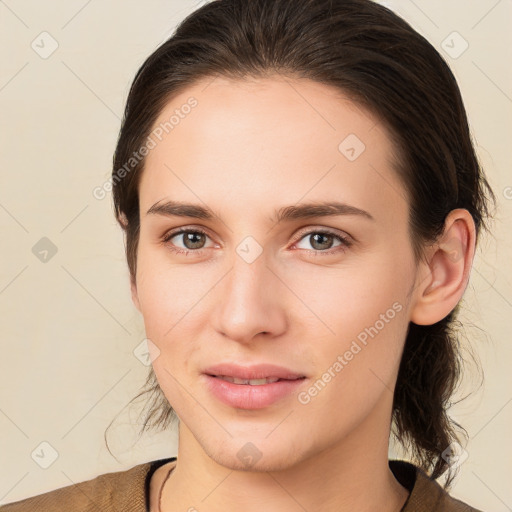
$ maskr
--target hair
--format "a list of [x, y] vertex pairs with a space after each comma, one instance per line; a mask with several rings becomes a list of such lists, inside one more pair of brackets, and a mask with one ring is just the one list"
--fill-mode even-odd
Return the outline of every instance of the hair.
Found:
[[[454, 208], [466, 208], [474, 219], [477, 238], [490, 215], [491, 199], [495, 204], [495, 196], [483, 173], [474, 150], [463, 101], [455, 79], [447, 64], [431, 44], [406, 22], [387, 8], [368, 0], [215, 0], [199, 8], [180, 23], [174, 34], [149, 56], [138, 71], [130, 88], [113, 162], [113, 198], [116, 217], [125, 233], [126, 254], [131, 280], [135, 282], [140, 221], [138, 187], [145, 159], [136, 160], [129, 172], [119, 172], [147, 140], [160, 113], [172, 98], [201, 79], [218, 76], [239, 80], [277, 76], [311, 80], [337, 88], [348, 98], [373, 113], [387, 128], [395, 149], [394, 166], [406, 192], [409, 206], [409, 231], [416, 263], [423, 257], [426, 245], [433, 243], [443, 231], [446, 216]], [[447, 411], [461, 375], [460, 344], [455, 325], [460, 303], [448, 316], [433, 325], [423, 326], [410, 322], [398, 374], [392, 407], [393, 433], [417, 464], [436, 479], [448, 470], [446, 486], [451, 482], [452, 469], [441, 453], [457, 438], [455, 427], [460, 427], [448, 417]], [[148, 410], [141, 432], [158, 427], [165, 429], [177, 416], [163, 394], [151, 367], [144, 389], [133, 400], [149, 393]]]

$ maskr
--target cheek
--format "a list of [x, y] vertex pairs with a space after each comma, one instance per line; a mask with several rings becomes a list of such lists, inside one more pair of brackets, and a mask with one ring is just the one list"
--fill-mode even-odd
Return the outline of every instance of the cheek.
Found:
[[[302, 323], [302, 318], [307, 318], [308, 331], [316, 330], [316, 337], [321, 336], [325, 341], [325, 345], [331, 344], [333, 339], [340, 339], [340, 349], [345, 341], [355, 338], [367, 328], [376, 324], [379, 331], [390, 330], [388, 325], [400, 323], [394, 321], [396, 317], [403, 317], [397, 313], [406, 310], [407, 293], [414, 278], [413, 267], [406, 262], [397, 266], [395, 255], [382, 251], [360, 257], [352, 256], [336, 268], [317, 265], [307, 265], [295, 262], [287, 267], [279, 270], [284, 282], [289, 283], [296, 297], [301, 300], [293, 299], [296, 305], [292, 310], [298, 323]], [[287, 290], [279, 288], [279, 293], [291, 295]], [[403, 320], [399, 328], [403, 329]]]
[[309, 387], [297, 398], [301, 412], [311, 418], [315, 418], [316, 428], [326, 429], [336, 435], [351, 432], [377, 407], [382, 411], [390, 406], [408, 323], [406, 309], [396, 297], [393, 286], [387, 290], [382, 288], [377, 301], [375, 296], [368, 297], [367, 291], [351, 292], [347, 282], [347, 288], [331, 293], [331, 301], [325, 303], [324, 321], [330, 324], [334, 332], [315, 342], [319, 348], [310, 351], [314, 356], [314, 376]]
[[192, 270], [193, 266], [181, 265], [171, 265], [165, 251], [153, 249], [141, 243], [138, 256], [137, 277], [137, 293], [148, 336], [160, 340], [171, 337], [176, 328], [189, 321], [189, 315], [193, 316], [195, 307], [199, 304], [201, 298], [207, 291], [205, 280], [197, 278], [197, 271]]
[[143, 249], [140, 254], [140, 267], [138, 265], [137, 288], [146, 335], [154, 345], [154, 353], [157, 357], [151, 356], [153, 369], [160, 387], [166, 398], [181, 418], [191, 398], [184, 391], [185, 375], [192, 375], [196, 369], [191, 366], [199, 347], [193, 341], [200, 338], [200, 327], [202, 323], [198, 317], [200, 301], [206, 292], [204, 281], [191, 278], [183, 268], [169, 266], [168, 262], [158, 262], [159, 255], [153, 254], [146, 256]]
[[[349, 408], [357, 407], [359, 401], [372, 400], [384, 390], [393, 388], [408, 325], [407, 292], [414, 276], [412, 265], [396, 265], [396, 257], [381, 253], [365, 259], [364, 263], [336, 270], [321, 268], [295, 279], [293, 289], [314, 315], [306, 314], [307, 320], [302, 321], [303, 340], [311, 345], [308, 349], [312, 355], [316, 377], [320, 381], [317, 386], [319, 394], [324, 394], [323, 388], [329, 389], [324, 396], [326, 401], [342, 402]], [[318, 391], [311, 390], [313, 396]]]
[[200, 339], [200, 326], [204, 324], [198, 317], [200, 313], [200, 301], [207, 291], [206, 283], [202, 280], [192, 277], [183, 267], [169, 266], [168, 262], [159, 262], [160, 255], [156, 254], [146, 255], [143, 248], [139, 254], [140, 260], [137, 276], [137, 290], [147, 338], [154, 344], [156, 357], [152, 357], [152, 364], [158, 381], [168, 400], [173, 404], [179, 404], [186, 397], [182, 397], [179, 383], [183, 381], [182, 375], [193, 373], [194, 369], [189, 366], [196, 359], [194, 352], [199, 349], [193, 341]]

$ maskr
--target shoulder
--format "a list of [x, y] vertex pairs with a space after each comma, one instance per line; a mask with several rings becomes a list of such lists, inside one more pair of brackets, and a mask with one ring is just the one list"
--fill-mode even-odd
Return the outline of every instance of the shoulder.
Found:
[[0, 506], [0, 512], [94, 512], [103, 511], [146, 512], [147, 479], [158, 467], [170, 459], [158, 460], [137, 465], [127, 470], [103, 474], [95, 478], [12, 503]]
[[399, 482], [410, 490], [410, 495], [404, 507], [402, 512], [483, 512], [472, 507], [465, 503], [450, 496], [439, 483], [432, 479], [421, 469], [405, 461], [392, 460], [390, 463], [390, 468]]

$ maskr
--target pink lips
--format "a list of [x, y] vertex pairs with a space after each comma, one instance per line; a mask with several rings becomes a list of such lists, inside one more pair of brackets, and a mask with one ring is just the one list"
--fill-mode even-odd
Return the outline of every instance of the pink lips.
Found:
[[[206, 384], [210, 392], [218, 399], [225, 404], [233, 407], [252, 410], [267, 407], [297, 390], [298, 387], [304, 384], [305, 376], [286, 368], [268, 364], [262, 364], [245, 367], [231, 364], [219, 364], [206, 369], [203, 376], [206, 380]], [[222, 376], [245, 380], [266, 379], [281, 379], [277, 381], [264, 384], [238, 384], [224, 380]]]
[[223, 363], [207, 368], [204, 372], [205, 374], [217, 376], [222, 375], [243, 379], [281, 378], [282, 379], [292, 380], [303, 377], [303, 375], [286, 368], [270, 364], [263, 364], [253, 365], [245, 367], [227, 363]]

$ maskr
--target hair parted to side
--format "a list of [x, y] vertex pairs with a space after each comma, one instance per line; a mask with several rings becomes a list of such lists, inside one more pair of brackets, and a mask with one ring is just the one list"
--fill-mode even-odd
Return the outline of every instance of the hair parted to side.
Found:
[[[431, 44], [402, 19], [386, 8], [369, 0], [215, 0], [198, 9], [181, 22], [172, 37], [149, 56], [137, 73], [130, 90], [113, 162], [112, 178], [144, 144], [162, 110], [171, 98], [201, 78], [220, 76], [238, 79], [276, 75], [309, 79], [335, 87], [358, 104], [370, 110], [386, 125], [396, 148], [395, 168], [406, 190], [410, 207], [409, 228], [416, 261], [422, 258], [425, 245], [434, 241], [442, 232], [447, 214], [454, 208], [467, 208], [475, 221], [477, 237], [490, 215], [490, 204], [495, 197], [479, 165], [472, 142], [464, 106], [456, 81], [447, 64]], [[399, 371], [393, 403], [393, 433], [409, 451], [412, 459], [435, 478], [448, 471], [447, 486], [452, 478], [451, 469], [441, 454], [457, 436], [446, 411], [461, 374], [459, 339], [455, 326], [459, 305], [446, 318], [429, 327], [410, 323]], [[125, 233], [127, 259], [132, 282], [136, 275], [139, 217], [138, 185], [144, 166], [143, 158], [122, 179], [114, 181], [113, 197], [116, 216]], [[160, 389], [152, 368], [144, 389], [135, 399], [150, 392], [149, 410], [140, 433], [155, 427], [166, 428], [176, 416]]]

